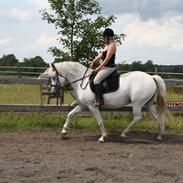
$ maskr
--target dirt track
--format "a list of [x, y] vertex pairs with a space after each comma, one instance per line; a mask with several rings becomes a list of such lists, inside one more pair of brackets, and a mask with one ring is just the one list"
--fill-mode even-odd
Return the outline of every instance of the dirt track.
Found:
[[29, 132], [19, 133], [8, 133], [0, 132], [0, 182], [17, 183], [21, 182], [46, 183], [55, 183], [59, 182], [64, 183], [131, 183], [171, 183], [175, 182], [179, 183], [183, 183], [183, 135], [179, 134], [166, 135], [164, 142], [160, 143], [154, 140], [155, 138], [155, 134], [145, 134], [141, 132], [136, 132], [130, 133], [127, 139], [123, 140], [119, 138], [119, 134], [109, 136], [109, 142], [104, 144], [97, 143], [96, 141], [99, 133], [89, 132], [77, 132], [79, 131], [68, 134], [68, 139], [61, 140], [58, 133], [52, 132], [37, 132], [33, 133]]

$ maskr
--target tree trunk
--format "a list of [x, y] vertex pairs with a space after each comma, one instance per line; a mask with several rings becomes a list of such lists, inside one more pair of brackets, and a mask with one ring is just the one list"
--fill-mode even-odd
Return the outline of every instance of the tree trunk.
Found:
[[71, 61], [73, 61], [73, 35], [74, 37], [73, 32], [73, 27], [72, 25], [71, 32]]
[[74, 49], [73, 51], [74, 44], [73, 46], [74, 32], [75, 18], [75, 13], [74, 15], [75, 11], [75, 0], [73, 0], [73, 19], [72, 23], [71, 27], [72, 25], [71, 30], [71, 49], [70, 47], [71, 51], [71, 61], [75, 60], [74, 59], [73, 57]]

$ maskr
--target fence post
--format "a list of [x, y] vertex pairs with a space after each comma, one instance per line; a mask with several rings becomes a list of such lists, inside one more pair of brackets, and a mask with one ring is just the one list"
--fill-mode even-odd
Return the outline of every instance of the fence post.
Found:
[[18, 65], [18, 69], [17, 67], [18, 71], [17, 70], [18, 73], [18, 78], [21, 78], [21, 68], [19, 64]]
[[159, 74], [158, 73], [158, 70], [156, 66], [155, 68], [155, 75]]

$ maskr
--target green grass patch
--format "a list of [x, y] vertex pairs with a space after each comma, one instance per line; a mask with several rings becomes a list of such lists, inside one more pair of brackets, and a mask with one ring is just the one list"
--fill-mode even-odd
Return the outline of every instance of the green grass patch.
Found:
[[[0, 87], [0, 103], [3, 104], [40, 104], [40, 87], [36, 85], [27, 85], [9, 84], [1, 84]], [[70, 92], [65, 92], [65, 103], [70, 104], [75, 100], [73, 98], [70, 94]], [[43, 103], [46, 104], [47, 104], [47, 98], [45, 95], [43, 98]], [[56, 104], [56, 99], [51, 99], [51, 104]]]
[[52, 128], [61, 128], [61, 125], [62, 127], [64, 121], [64, 117], [60, 115], [56, 114], [57, 115], [46, 113], [18, 113], [11, 112], [7, 113], [0, 113], [0, 129], [3, 130], [13, 131], [16, 130], [38, 130]]
[[[22, 113], [18, 113], [11, 112], [7, 113], [0, 113], [0, 131], [19, 131], [26, 130], [31, 131], [51, 129], [55, 130], [56, 129], [61, 129], [64, 123], [66, 117], [65, 117], [59, 113]], [[127, 125], [131, 122], [132, 118], [132, 113], [119, 114], [111, 113], [107, 113], [103, 115], [104, 119], [104, 123], [107, 130], [111, 132], [118, 132], [127, 127]], [[70, 128], [74, 129], [78, 129], [94, 131], [99, 130], [98, 126], [94, 117], [82, 117], [76, 116], [71, 119]], [[150, 115], [145, 113], [143, 119], [132, 128], [137, 129], [145, 131], [157, 131], [158, 129], [156, 124], [154, 120]], [[173, 114], [171, 119], [167, 119], [166, 124], [166, 129], [170, 130], [174, 130], [182, 132], [183, 130], [183, 114]]]
[[[11, 112], [7, 113], [0, 113], [0, 130], [6, 130], [10, 131], [19, 130], [35, 130], [54, 129], [61, 128], [65, 120], [65, 117], [59, 113], [44, 113], [40, 112], [34, 113], [16, 113]], [[31, 85], [20, 85], [0, 84], [0, 104], [40, 104], [40, 90], [39, 86]], [[122, 129], [126, 128], [132, 119], [132, 113], [124, 113], [120, 115], [113, 113], [106, 113], [104, 116], [104, 123], [108, 131], [122, 131]], [[94, 117], [74, 117], [71, 121], [70, 127], [76, 129], [94, 130], [98, 130], [98, 126]], [[166, 120], [166, 125], [167, 129], [172, 130], [183, 131], [183, 114], [172, 114], [172, 118]], [[136, 129], [155, 131], [157, 130], [156, 124], [152, 118], [149, 114], [145, 114], [143, 119], [133, 127]], [[165, 100], [183, 100], [183, 95], [179, 94], [175, 94], [172, 90], [168, 90], [168, 93]], [[73, 102], [74, 100], [70, 93], [66, 91], [65, 96], [65, 103], [69, 104]], [[50, 103], [54, 104], [57, 102], [53, 99]], [[48, 103], [46, 97], [44, 99], [44, 103]]]
[[183, 94], [179, 93], [176, 93], [172, 91], [168, 91], [168, 92], [165, 98], [167, 100], [168, 100], [172, 101], [170, 100], [175, 101], [177, 100], [178, 101], [183, 101]]
[[[40, 90], [39, 86], [35, 85], [26, 85], [8, 84], [0, 84], [0, 103], [3, 104], [40, 104]], [[166, 98], [166, 100], [183, 100], [183, 95], [174, 93], [172, 89], [169, 89]], [[74, 100], [72, 96], [71, 97], [70, 92], [65, 92], [65, 103], [67, 104], [71, 104]], [[56, 100], [52, 98], [51, 102], [52, 104], [56, 104]], [[46, 95], [43, 99], [45, 104], [47, 103], [47, 98]]]

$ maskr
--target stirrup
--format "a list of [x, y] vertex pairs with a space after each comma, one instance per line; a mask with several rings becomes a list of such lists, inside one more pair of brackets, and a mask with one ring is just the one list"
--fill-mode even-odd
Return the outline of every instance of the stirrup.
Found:
[[101, 84], [97, 84], [96, 86], [95, 84], [95, 102], [94, 106], [98, 106], [98, 107], [104, 104], [102, 91], [102, 87]]
[[103, 101], [95, 101], [94, 104], [95, 107], [99, 107], [105, 104], [104, 103]]
[[99, 107], [100, 105], [100, 103], [95, 101], [94, 103], [94, 107]]

